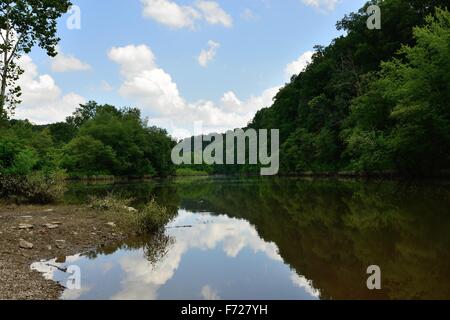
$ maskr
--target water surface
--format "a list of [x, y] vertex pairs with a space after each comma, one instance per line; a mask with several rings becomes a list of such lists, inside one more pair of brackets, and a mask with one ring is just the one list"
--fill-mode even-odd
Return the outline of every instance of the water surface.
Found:
[[[108, 185], [72, 185], [66, 196], [67, 202], [84, 202], [90, 194], [102, 195], [112, 191], [136, 199], [135, 206], [139, 206], [153, 198], [170, 210], [174, 217], [162, 236], [133, 239], [105, 248], [59, 260], [34, 264], [33, 267], [45, 272], [45, 276], [65, 284], [68, 275], [53, 266], [63, 269], [70, 265], [78, 265], [81, 271], [81, 290], [65, 290], [62, 299], [401, 299], [450, 299], [450, 186], [444, 182], [401, 183], [397, 182], [368, 182], [274, 178], [188, 178], [143, 183]], [[382, 273], [382, 290], [372, 291], [367, 288], [367, 269], [371, 264], [380, 266]]]

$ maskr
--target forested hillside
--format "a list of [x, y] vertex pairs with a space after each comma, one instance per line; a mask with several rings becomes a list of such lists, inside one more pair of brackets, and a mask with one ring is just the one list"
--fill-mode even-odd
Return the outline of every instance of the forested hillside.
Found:
[[[350, 170], [360, 172], [395, 171], [405, 175], [425, 175], [449, 168], [450, 136], [450, 13], [444, 9], [450, 7], [449, 1], [423, 0], [387, 0], [370, 2], [358, 12], [350, 14], [337, 23], [337, 29], [347, 32], [326, 47], [317, 46], [312, 62], [304, 72], [294, 77], [277, 95], [272, 106], [258, 112], [248, 127], [255, 128], [273, 128], [280, 129], [282, 147], [280, 151], [282, 173], [298, 173], [308, 171], [329, 171]], [[368, 30], [366, 23], [368, 17], [366, 10], [369, 4], [379, 4], [382, 12], [382, 30]]]

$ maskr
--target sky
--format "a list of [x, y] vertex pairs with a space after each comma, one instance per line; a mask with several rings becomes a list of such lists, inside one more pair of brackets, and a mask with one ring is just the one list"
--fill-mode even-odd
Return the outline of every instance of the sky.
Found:
[[269, 107], [276, 93], [295, 74], [301, 72], [310, 60], [315, 45], [327, 45], [340, 34], [334, 25], [346, 14], [357, 10], [364, 4], [363, 0], [128, 0], [73, 0], [74, 8], [58, 20], [58, 35], [61, 39], [57, 58], [50, 58], [39, 47], [20, 59], [20, 64], [25, 71], [20, 80], [23, 93], [22, 102], [16, 109], [15, 118], [28, 119], [36, 125], [62, 121], [80, 104], [92, 100], [121, 107], [138, 107], [149, 120], [149, 124], [165, 128], [175, 138], [190, 136], [196, 128], [203, 133], [218, 132], [245, 126], [261, 108]]

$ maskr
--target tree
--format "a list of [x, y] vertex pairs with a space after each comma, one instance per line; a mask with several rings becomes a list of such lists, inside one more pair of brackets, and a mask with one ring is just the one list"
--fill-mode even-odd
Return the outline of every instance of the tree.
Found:
[[56, 46], [60, 39], [56, 36], [57, 26], [57, 19], [68, 10], [71, 4], [70, 0], [2, 0], [0, 3], [0, 33], [1, 37], [0, 50], [0, 78], [1, 82], [0, 91], [0, 118], [4, 118], [14, 110], [15, 106], [20, 102], [21, 90], [20, 86], [15, 85], [23, 71], [18, 64], [17, 60], [23, 54], [28, 54], [36, 44], [47, 52], [48, 56], [56, 56]]
[[116, 155], [114, 151], [110, 146], [106, 146], [100, 141], [89, 136], [79, 136], [72, 140], [69, 144], [65, 146], [63, 152], [64, 152], [61, 163], [63, 168], [67, 169], [71, 174], [86, 175], [108, 175], [113, 174], [117, 163]]
[[166, 176], [172, 174], [174, 170], [171, 160], [171, 151], [175, 142], [170, 138], [165, 130], [147, 126], [147, 121], [141, 118], [141, 114], [138, 109], [130, 108], [118, 109], [110, 105], [100, 105], [92, 101], [84, 105], [81, 105], [67, 121], [79, 129], [77, 135], [64, 149], [62, 166], [71, 173], [86, 175], [107, 174], [121, 176], [134, 176], [153, 175]]
[[351, 129], [344, 131], [348, 152], [356, 169], [369, 170], [393, 168], [407, 175], [426, 175], [447, 167], [449, 163], [450, 137], [450, 113], [449, 109], [450, 91], [450, 13], [441, 9], [436, 9], [436, 15], [427, 17], [425, 26], [414, 28], [415, 45], [402, 47], [399, 53], [400, 57], [382, 64], [382, 69], [363, 95], [353, 100], [349, 121]]
[[[445, 151], [448, 146], [448, 109], [449, 91], [448, 84], [449, 40], [445, 33], [446, 23], [441, 18], [439, 31], [435, 26], [431, 35], [429, 27], [423, 27], [427, 22], [426, 17], [434, 14], [436, 6], [449, 6], [449, 0], [370, 0], [358, 12], [345, 16], [336, 26], [346, 34], [334, 39], [329, 46], [316, 46], [312, 61], [303, 72], [293, 77], [277, 95], [272, 106], [259, 111], [249, 125], [253, 128], [280, 129], [280, 143], [282, 150], [280, 157], [282, 170], [294, 173], [307, 170], [324, 171], [353, 169], [363, 171], [398, 169], [402, 171], [417, 171], [417, 166], [443, 169], [449, 161]], [[379, 5], [383, 13], [381, 30], [368, 30], [367, 25], [367, 7], [372, 4]], [[404, 44], [413, 50], [415, 57], [405, 49], [399, 51]], [[382, 61], [392, 61], [383, 66]], [[409, 61], [402, 65], [406, 56]]]

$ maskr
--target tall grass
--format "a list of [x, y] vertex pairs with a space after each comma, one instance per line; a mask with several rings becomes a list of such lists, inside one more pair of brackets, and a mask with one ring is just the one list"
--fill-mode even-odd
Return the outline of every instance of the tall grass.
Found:
[[137, 210], [129, 206], [133, 201], [133, 199], [122, 199], [111, 194], [103, 198], [91, 198], [89, 208], [101, 214], [103, 218], [117, 224], [121, 228], [140, 235], [156, 233], [163, 231], [165, 226], [171, 220], [171, 215], [165, 207], [161, 206], [154, 200], [151, 201], [142, 208]]

